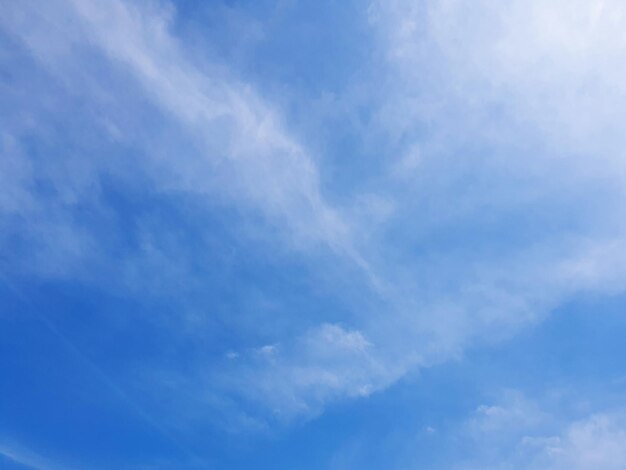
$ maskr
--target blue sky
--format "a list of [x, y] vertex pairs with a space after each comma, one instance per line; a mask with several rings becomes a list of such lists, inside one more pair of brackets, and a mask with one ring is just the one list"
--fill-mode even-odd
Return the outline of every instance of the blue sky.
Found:
[[10, 469], [544, 469], [617, 469], [626, 468], [626, 345], [626, 227], [625, 222], [626, 8], [619, 0], [389, 1], [84, 0], [0, 1], [0, 467]]

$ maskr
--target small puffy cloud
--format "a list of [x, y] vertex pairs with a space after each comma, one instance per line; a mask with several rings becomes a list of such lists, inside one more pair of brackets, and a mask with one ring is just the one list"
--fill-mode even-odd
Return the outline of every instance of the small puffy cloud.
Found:
[[593, 415], [585, 419], [571, 423], [559, 436], [549, 437], [542, 441], [534, 441], [533, 444], [539, 444], [539, 459], [546, 462], [546, 468], [562, 470], [568, 469], [577, 470], [592, 470], [599, 469], [614, 470], [626, 468], [626, 422], [622, 413], [603, 413]]
[[288, 421], [299, 415], [308, 416], [316, 415], [328, 401], [345, 397], [363, 397], [387, 385], [394, 377], [393, 372], [387, 368], [375, 346], [367, 340], [360, 331], [347, 330], [337, 324], [323, 324], [288, 342], [275, 345], [266, 345], [253, 350], [253, 354], [246, 357], [242, 354], [239, 369], [225, 371], [223, 375], [217, 378], [230, 392], [242, 397], [248, 402], [270, 410], [275, 419]]
[[610, 410], [574, 418], [555, 410], [553, 406], [531, 399], [518, 391], [508, 390], [496, 404], [479, 406], [472, 417], [465, 424], [457, 437], [471, 443], [473, 457], [454, 463], [453, 468], [480, 468], [497, 469], [502, 468], [559, 470], [572, 469], [576, 470], [619, 469], [626, 466], [626, 422], [623, 410]]

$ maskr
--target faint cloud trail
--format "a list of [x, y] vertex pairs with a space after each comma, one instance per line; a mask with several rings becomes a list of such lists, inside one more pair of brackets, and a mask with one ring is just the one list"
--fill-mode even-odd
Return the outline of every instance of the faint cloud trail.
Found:
[[[121, 387], [116, 384], [110, 377], [78, 348], [50, 319], [38, 312], [30, 300], [23, 294], [19, 288], [12, 283], [2, 271], [0, 271], [0, 279], [9, 289], [26, 307], [25, 311], [42, 324], [63, 346], [68, 351], [94, 375], [122, 402], [138, 415], [142, 420], [148, 424], [171, 443], [187, 458], [193, 461], [197, 461], [201, 460], [197, 455], [183, 445], [177, 437], [172, 434], [173, 433], [136, 404]], [[0, 454], [4, 450], [0, 445]]]
[[15, 463], [33, 470], [67, 470], [67, 467], [50, 466], [50, 464], [43, 462], [40, 457], [29, 452], [25, 452], [23, 449], [18, 450], [11, 446], [0, 443], [0, 456], [1, 456]]

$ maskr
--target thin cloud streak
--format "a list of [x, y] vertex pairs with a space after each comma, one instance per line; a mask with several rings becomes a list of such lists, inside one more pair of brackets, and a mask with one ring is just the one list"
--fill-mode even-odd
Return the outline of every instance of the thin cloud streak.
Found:
[[18, 447], [6, 444], [0, 443], [0, 455], [17, 464], [33, 470], [69, 470], [69, 467], [61, 466], [57, 464], [54, 464], [31, 452]]

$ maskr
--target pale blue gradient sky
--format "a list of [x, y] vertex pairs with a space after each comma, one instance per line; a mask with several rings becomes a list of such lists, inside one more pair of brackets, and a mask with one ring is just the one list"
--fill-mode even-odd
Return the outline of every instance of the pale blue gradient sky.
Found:
[[8, 468], [197, 469], [211, 468], [334, 469], [617, 469], [626, 466], [625, 346], [626, 228], [625, 224], [626, 8], [618, 0], [444, 1], [190, 1], [0, 0], [0, 464]]

